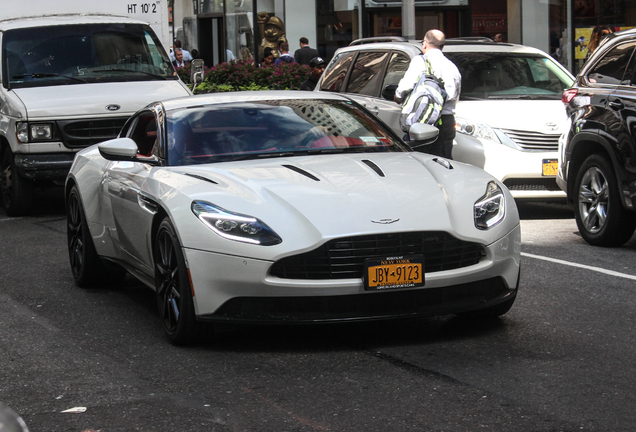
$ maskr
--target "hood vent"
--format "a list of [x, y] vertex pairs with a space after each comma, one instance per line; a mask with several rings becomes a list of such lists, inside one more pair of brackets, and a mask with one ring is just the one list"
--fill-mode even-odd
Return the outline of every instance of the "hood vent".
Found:
[[370, 160], [362, 160], [361, 162], [365, 163], [368, 166], [374, 171], [381, 177], [385, 177], [385, 176], [384, 172], [380, 169], [380, 167]]
[[315, 181], [320, 181], [320, 179], [308, 172], [298, 167], [291, 165], [283, 165], [283, 167], [284, 167], [298, 173], [307, 177]]
[[186, 175], [203, 181], [209, 182], [213, 184], [217, 185], [219, 184], [215, 181], [206, 177], [194, 174], [188, 173], [184, 174]]

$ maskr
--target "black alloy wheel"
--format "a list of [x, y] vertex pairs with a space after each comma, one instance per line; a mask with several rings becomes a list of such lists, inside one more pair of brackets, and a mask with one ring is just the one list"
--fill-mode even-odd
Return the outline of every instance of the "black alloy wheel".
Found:
[[610, 162], [600, 155], [592, 155], [585, 160], [580, 169], [575, 184], [576, 197], [575, 216], [578, 228], [582, 236], [588, 243], [598, 246], [620, 246], [627, 242], [633, 234], [636, 227], [636, 214], [630, 212], [622, 206], [619, 187]]
[[74, 279], [77, 285], [84, 288], [99, 286], [110, 283], [117, 283], [124, 279], [126, 273], [123, 269], [113, 266], [107, 267], [101, 260], [96, 251], [91, 237], [77, 186], [73, 186], [67, 198], [67, 241], [70, 265]]
[[0, 190], [3, 202], [7, 215], [11, 217], [28, 215], [33, 210], [33, 202], [34, 186], [33, 181], [23, 178], [18, 172], [15, 166], [13, 154], [7, 146], [1, 156], [0, 163]]
[[163, 322], [165, 332], [172, 343], [179, 345], [190, 344], [196, 340], [198, 329], [195, 316], [194, 305], [188, 272], [178, 238], [170, 220], [166, 217], [159, 226], [154, 245], [155, 269], [155, 283], [157, 300], [160, 316]]

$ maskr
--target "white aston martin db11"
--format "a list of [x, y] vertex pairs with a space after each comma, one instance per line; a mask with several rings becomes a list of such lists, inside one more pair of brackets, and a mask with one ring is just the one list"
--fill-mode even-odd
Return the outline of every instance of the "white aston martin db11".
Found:
[[[447, 314], [492, 317], [507, 313], [515, 299], [519, 282], [520, 254], [520, 227], [517, 209], [508, 189], [482, 169], [410, 150], [395, 134], [356, 103], [337, 95], [287, 91], [231, 93], [190, 97], [154, 103], [133, 115], [116, 138], [78, 152], [66, 182], [69, 256], [74, 279], [81, 287], [119, 281], [128, 272], [155, 290], [160, 313], [169, 339], [178, 344], [194, 341], [201, 321], [223, 322], [298, 323], [363, 320]], [[427, 125], [418, 125], [410, 131], [411, 141], [435, 140], [437, 130]]]

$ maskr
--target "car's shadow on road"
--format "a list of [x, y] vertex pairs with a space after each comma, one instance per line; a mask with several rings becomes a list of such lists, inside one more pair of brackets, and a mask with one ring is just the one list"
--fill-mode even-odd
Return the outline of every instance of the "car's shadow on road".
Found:
[[504, 318], [485, 320], [468, 320], [453, 316], [439, 316], [439, 317], [404, 319], [351, 323], [295, 325], [256, 325], [252, 326], [242, 325], [224, 325], [210, 326], [198, 345], [214, 351], [235, 352], [316, 352], [380, 349], [395, 346], [404, 346], [430, 344], [446, 341], [485, 337], [494, 333], [506, 332], [511, 321]]
[[521, 220], [532, 220], [563, 219], [574, 219], [574, 214], [572, 208], [568, 206], [565, 200], [541, 201], [535, 201], [517, 200], [516, 202], [519, 214]]

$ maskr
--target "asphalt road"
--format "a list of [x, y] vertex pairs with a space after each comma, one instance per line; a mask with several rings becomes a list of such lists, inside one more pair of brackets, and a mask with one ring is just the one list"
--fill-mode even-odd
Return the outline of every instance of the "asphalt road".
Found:
[[[449, 316], [425, 319], [323, 326], [225, 327], [192, 348], [175, 348], [164, 339], [152, 292], [130, 278], [121, 286], [86, 291], [75, 286], [68, 266], [64, 212], [59, 200], [46, 201], [36, 216], [8, 219], [0, 206], [0, 400], [22, 415], [32, 432], [75, 431], [436, 431], [634, 431], [636, 372], [636, 270], [634, 266], [636, 238], [623, 248], [611, 249], [589, 247], [579, 236], [571, 213], [563, 204], [535, 204], [521, 205], [523, 252], [520, 293], [512, 310], [500, 320], [476, 323]], [[75, 407], [87, 408], [84, 413], [61, 413]]]

